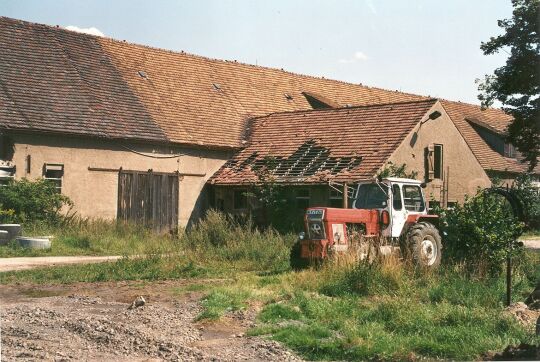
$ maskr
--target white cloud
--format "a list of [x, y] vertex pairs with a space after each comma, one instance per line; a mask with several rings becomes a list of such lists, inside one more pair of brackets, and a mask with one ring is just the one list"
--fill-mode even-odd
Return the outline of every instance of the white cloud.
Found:
[[366, 56], [363, 52], [359, 51], [356, 51], [354, 54], [354, 59], [359, 60], [366, 60], [368, 59], [367, 54]]
[[367, 55], [360, 51], [356, 51], [351, 58], [343, 58], [338, 60], [339, 63], [347, 64], [354, 63], [360, 61], [364, 61], [369, 59]]
[[99, 36], [103, 37], [105, 35], [100, 30], [94, 27], [84, 28], [80, 28], [76, 26], [70, 25], [68, 26], [66, 26], [65, 29], [76, 32], [81, 33], [89, 34], [92, 35]]

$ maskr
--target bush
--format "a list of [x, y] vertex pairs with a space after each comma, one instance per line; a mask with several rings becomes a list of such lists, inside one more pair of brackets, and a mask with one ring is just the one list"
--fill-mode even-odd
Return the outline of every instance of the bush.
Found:
[[536, 229], [540, 228], [540, 190], [532, 185], [532, 177], [528, 174], [522, 174], [516, 178], [513, 190], [520, 201], [525, 214], [525, 220], [527, 228], [532, 229]]
[[20, 180], [14, 180], [3, 187], [0, 187], [0, 210], [4, 209], [9, 211], [0, 212], [0, 217], [7, 219], [11, 222], [43, 222], [51, 224], [57, 224], [62, 218], [61, 209], [65, 206], [72, 206], [72, 203], [68, 197], [57, 192], [54, 185], [50, 182], [42, 179], [31, 181], [24, 178]]
[[456, 261], [463, 261], [473, 270], [492, 274], [500, 271], [502, 263], [508, 256], [516, 255], [522, 252], [523, 248], [517, 240], [523, 230], [523, 224], [515, 219], [504, 198], [487, 192], [479, 191], [476, 196], [466, 199], [463, 205], [456, 205], [453, 209], [441, 210], [440, 214], [442, 219], [446, 256], [452, 258]]

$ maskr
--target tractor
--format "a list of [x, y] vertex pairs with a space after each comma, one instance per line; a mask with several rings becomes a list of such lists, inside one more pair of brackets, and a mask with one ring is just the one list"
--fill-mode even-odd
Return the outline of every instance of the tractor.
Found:
[[291, 252], [291, 263], [294, 268], [299, 268], [314, 262], [319, 263], [331, 255], [346, 252], [355, 246], [364, 245], [359, 250], [364, 250], [361, 258], [366, 257], [371, 249], [376, 249], [377, 255], [399, 252], [404, 256], [410, 257], [415, 264], [428, 268], [436, 268], [440, 264], [442, 248], [441, 238], [438, 230], [439, 220], [438, 216], [429, 214], [423, 191], [425, 184], [412, 179], [390, 177], [382, 179], [377, 179], [373, 182], [360, 182], [352, 193], [351, 208], [309, 207], [304, 216], [305, 232], [301, 232], [296, 243]]

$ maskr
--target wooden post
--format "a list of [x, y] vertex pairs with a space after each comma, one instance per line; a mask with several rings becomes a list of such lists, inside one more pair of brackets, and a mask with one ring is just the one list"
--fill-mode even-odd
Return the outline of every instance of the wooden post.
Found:
[[343, 208], [346, 209], [348, 208], [348, 187], [347, 183], [344, 183], [343, 186]]

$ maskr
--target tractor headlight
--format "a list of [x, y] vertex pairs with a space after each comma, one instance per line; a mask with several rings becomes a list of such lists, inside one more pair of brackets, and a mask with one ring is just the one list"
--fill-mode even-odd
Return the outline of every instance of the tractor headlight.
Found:
[[303, 240], [305, 237], [305, 232], [302, 231], [302, 233], [301, 231], [298, 235], [299, 240]]

